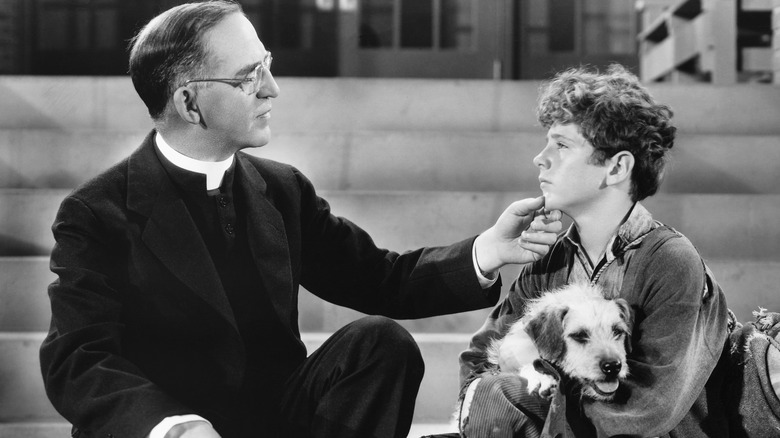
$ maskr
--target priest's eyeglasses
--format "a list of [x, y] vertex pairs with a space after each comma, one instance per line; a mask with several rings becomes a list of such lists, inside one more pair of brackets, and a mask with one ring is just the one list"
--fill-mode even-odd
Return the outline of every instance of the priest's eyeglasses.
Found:
[[258, 93], [264, 82], [265, 73], [270, 71], [273, 58], [271, 52], [267, 52], [263, 59], [251, 73], [244, 78], [208, 78], [187, 80], [183, 85], [198, 82], [218, 82], [228, 84], [234, 87], [240, 87], [243, 92], [248, 95], [252, 95]]

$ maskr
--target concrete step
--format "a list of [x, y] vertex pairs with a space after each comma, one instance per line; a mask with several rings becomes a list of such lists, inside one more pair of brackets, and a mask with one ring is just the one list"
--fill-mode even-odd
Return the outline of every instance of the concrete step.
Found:
[[61, 201], [68, 194], [69, 190], [3, 189], [0, 192], [0, 256], [17, 255], [49, 255], [54, 242], [50, 229]]
[[[70, 436], [71, 426], [65, 422], [50, 423], [33, 422], [29, 423], [0, 423], [0, 438], [62, 438]], [[453, 426], [449, 424], [427, 423], [416, 423], [412, 425], [408, 438], [419, 438], [426, 435], [443, 433], [456, 432]]]
[[[331, 203], [334, 213], [349, 218], [366, 229], [380, 246], [400, 250], [426, 246], [444, 245], [481, 232], [491, 226], [505, 208], [515, 200], [539, 195], [533, 192], [424, 192], [320, 191], [321, 195]], [[656, 218], [676, 228], [688, 236], [706, 258], [759, 259], [780, 260], [780, 228], [772, 219], [780, 216], [780, 194], [660, 194], [648, 199], [645, 203]], [[50, 228], [60, 203], [69, 191], [58, 189], [0, 189], [0, 256], [48, 255], [54, 243]]]
[[61, 421], [62, 417], [54, 410], [45, 394], [43, 387], [38, 352], [45, 333], [31, 332], [20, 332], [14, 333], [0, 332], [0, 388], [0, 423], [13, 422], [28, 422], [32, 421], [53, 422]]
[[[49, 269], [49, 258], [44, 256], [30, 257], [0, 257], [0, 332], [35, 332], [48, 330], [51, 314], [51, 309], [47, 291], [49, 284], [57, 278]], [[325, 302], [302, 288], [299, 301], [301, 332], [333, 332], [347, 323], [361, 317], [360, 313]], [[400, 321], [409, 331], [417, 333], [461, 333], [468, 334], [474, 332], [485, 320], [488, 310], [484, 310], [454, 315], [416, 320]], [[507, 267], [503, 276], [508, 279], [514, 278], [515, 274]]]
[[[22, 433], [42, 433], [53, 430], [61, 430], [62, 425], [48, 424], [42, 430], [31, 423], [57, 423], [63, 420], [50, 404], [43, 389], [38, 360], [38, 351], [45, 332], [0, 332], [0, 419], [0, 433], [6, 433], [10, 430]], [[467, 327], [462, 326], [448, 333], [420, 333], [414, 331], [414, 326], [408, 326], [419, 345], [426, 364], [426, 373], [418, 396], [415, 417], [415, 424], [436, 423], [435, 430], [446, 431], [437, 427], [448, 422], [457, 396], [458, 386], [458, 355], [468, 344], [470, 333], [477, 329], [486, 315], [482, 313], [478, 322]], [[736, 262], [722, 261], [711, 265], [727, 293], [731, 308], [736, 310], [741, 321], [750, 321], [749, 308], [758, 305], [780, 310], [776, 288], [779, 273], [777, 264], [760, 273], [751, 270], [751, 266]], [[728, 284], [732, 281], [737, 282], [746, 277], [760, 278], [756, 285], [763, 289], [747, 300], [744, 291], [735, 290]], [[326, 339], [330, 332], [304, 332], [303, 337], [309, 351], [313, 351]], [[355, 313], [351, 315], [342, 314], [339, 325], [359, 316]], [[18, 436], [48, 436], [31, 434]], [[3, 423], [14, 423], [10, 426], [2, 426]], [[735, 301], [743, 300], [735, 307]]]
[[[48, 285], [57, 277], [48, 270], [48, 257], [0, 257], [0, 313], [0, 332], [31, 332], [48, 330], [51, 313], [47, 291]], [[752, 320], [751, 312], [760, 306], [780, 312], [780, 294], [777, 286], [780, 282], [780, 261], [711, 259], [707, 262], [727, 295], [729, 306], [742, 321]], [[299, 323], [303, 332], [332, 332], [363, 315], [358, 312], [323, 301], [302, 288], [299, 300]], [[480, 327], [489, 313], [489, 309], [437, 317], [400, 321], [410, 332], [423, 334], [440, 333], [453, 333], [470, 334]], [[516, 265], [502, 269], [505, 294], [520, 269]]]
[[[384, 130], [524, 131], [537, 125], [534, 110], [538, 95], [539, 82], [527, 81], [331, 78], [304, 78], [278, 77], [281, 94], [274, 102], [272, 128], [279, 133], [287, 131], [312, 132], [327, 131]], [[145, 130], [152, 125], [128, 77], [73, 77], [1, 76], [0, 81], [0, 128], [100, 129], [112, 131]], [[780, 133], [780, 88], [767, 85], [714, 86], [703, 84], [648, 84], [649, 88], [658, 100], [671, 106], [675, 110], [677, 123], [682, 132], [744, 134]]]
[[0, 438], [65, 438], [70, 436], [71, 428], [70, 424], [63, 420], [55, 422], [42, 422], [38, 421], [24, 422], [0, 423]]
[[[543, 148], [545, 133], [539, 128], [522, 132], [387, 131], [321, 132], [285, 132], [275, 135], [269, 146], [248, 151], [252, 154], [292, 164], [305, 173], [320, 190], [507, 191], [536, 190], [538, 171], [532, 163], [533, 157]], [[119, 132], [86, 130], [27, 129], [0, 129], [0, 188], [73, 188], [118, 162], [137, 148], [148, 132]], [[699, 135], [682, 133], [672, 151], [672, 160], [661, 192], [670, 193], [780, 193], [780, 174], [775, 169], [780, 160], [780, 135]]]
[[0, 332], [25, 332], [44, 331], [48, 330], [51, 316], [51, 310], [47, 290], [49, 284], [57, 278], [49, 269], [49, 258], [45, 256], [34, 256], [32, 257], [0, 257], [0, 314]]
[[[731, 259], [707, 259], [707, 263], [725, 294], [729, 308], [733, 311], [739, 320], [745, 322], [754, 320], [752, 312], [761, 307], [780, 313], [780, 261], [741, 260]], [[302, 330], [315, 330], [334, 331], [346, 324], [362, 316], [359, 312], [334, 305], [323, 301], [302, 290], [299, 304], [301, 315], [299, 319]], [[472, 334], [484, 323], [491, 309], [484, 309], [476, 311], [415, 320], [402, 320], [398, 322], [412, 333], [449, 333]], [[519, 266], [509, 266], [502, 269], [501, 273], [504, 284], [502, 291], [504, 297], [519, 272]]]
[[[38, 357], [38, 352], [45, 333], [36, 332], [8, 333], [0, 333], [0, 415], [0, 423], [28, 423], [35, 422], [54, 423], [63, 422], [62, 418], [51, 405], [46, 396], [43, 387]], [[415, 338], [418, 343], [426, 365], [426, 372], [418, 395], [414, 420], [418, 423], [446, 423], [455, 405], [458, 392], [458, 354], [468, 346], [469, 335], [435, 334], [414, 334]], [[324, 333], [304, 333], [303, 338], [310, 352], [319, 347], [330, 334]]]

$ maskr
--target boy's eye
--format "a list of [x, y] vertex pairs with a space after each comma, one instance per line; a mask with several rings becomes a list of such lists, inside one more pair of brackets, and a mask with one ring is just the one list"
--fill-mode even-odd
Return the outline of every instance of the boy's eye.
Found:
[[556, 143], [558, 148], [560, 149], [568, 147], [564, 144], [559, 142], [557, 143]]

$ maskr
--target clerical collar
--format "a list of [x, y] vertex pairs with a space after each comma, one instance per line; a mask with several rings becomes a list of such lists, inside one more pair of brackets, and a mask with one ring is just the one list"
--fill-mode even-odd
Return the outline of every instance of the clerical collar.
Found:
[[157, 132], [155, 138], [156, 145], [164, 157], [177, 167], [190, 171], [206, 175], [206, 190], [210, 190], [219, 189], [226, 171], [230, 168], [234, 159], [234, 154], [225, 160], [217, 162], [209, 162], [197, 160], [186, 156], [175, 150], [169, 145], [165, 141], [159, 132]]

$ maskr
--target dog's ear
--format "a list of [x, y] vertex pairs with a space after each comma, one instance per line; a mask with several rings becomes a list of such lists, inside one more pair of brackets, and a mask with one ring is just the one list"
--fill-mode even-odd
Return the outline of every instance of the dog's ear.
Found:
[[561, 375], [559, 371], [549, 362], [540, 358], [536, 358], [532, 363], [534, 370], [541, 374], [549, 375], [553, 377], [560, 382], [561, 379]]
[[614, 300], [618, 306], [620, 311], [620, 315], [621, 319], [625, 322], [627, 334], [624, 340], [626, 353], [630, 353], [632, 349], [632, 332], [634, 320], [634, 315], [631, 307], [626, 300], [621, 298], [618, 298]]
[[539, 352], [541, 357], [552, 362], [559, 362], [565, 352], [565, 343], [563, 339], [563, 322], [569, 307], [561, 306], [559, 307], [550, 307], [538, 312], [525, 321], [525, 330], [536, 346]]

